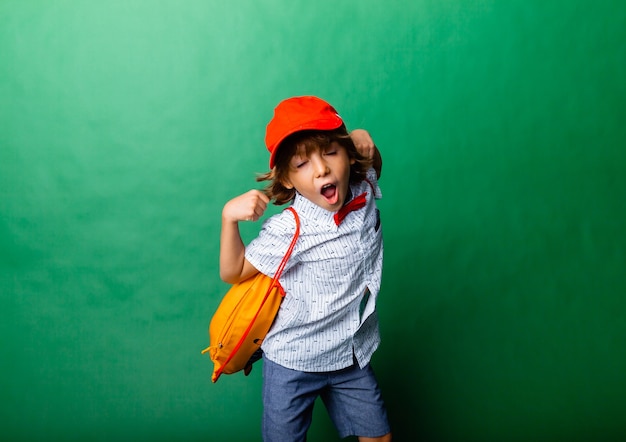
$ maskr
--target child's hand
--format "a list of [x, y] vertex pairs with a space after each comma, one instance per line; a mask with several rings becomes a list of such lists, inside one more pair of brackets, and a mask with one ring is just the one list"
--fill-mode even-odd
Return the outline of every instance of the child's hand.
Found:
[[266, 209], [270, 199], [261, 191], [253, 189], [227, 202], [223, 208], [222, 215], [224, 221], [236, 222], [243, 221], [256, 221], [262, 216]]
[[360, 129], [355, 129], [349, 134], [358, 152], [363, 156], [368, 159], [372, 159], [375, 153], [376, 147], [370, 135], [366, 130]]

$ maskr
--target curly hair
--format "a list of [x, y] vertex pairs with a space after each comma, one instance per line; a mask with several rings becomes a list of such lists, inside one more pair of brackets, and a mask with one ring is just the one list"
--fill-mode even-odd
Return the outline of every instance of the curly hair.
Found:
[[336, 142], [346, 149], [349, 158], [354, 161], [350, 169], [349, 183], [354, 184], [359, 183], [366, 178], [367, 171], [372, 165], [373, 161], [361, 155], [357, 150], [344, 125], [336, 129], [328, 131], [308, 130], [296, 132], [283, 140], [278, 148], [275, 159], [275, 166], [271, 171], [257, 176], [256, 181], [271, 181], [264, 189], [265, 193], [275, 205], [283, 205], [293, 200], [296, 193], [295, 188], [288, 188], [283, 185], [287, 178], [291, 159], [301, 145], [305, 148], [307, 155], [314, 150], [322, 150], [328, 147], [331, 143]]

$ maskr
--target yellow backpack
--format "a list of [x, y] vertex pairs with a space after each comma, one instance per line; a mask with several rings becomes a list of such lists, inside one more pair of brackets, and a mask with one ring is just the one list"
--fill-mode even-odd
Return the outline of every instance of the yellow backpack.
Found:
[[251, 367], [251, 359], [253, 355], [260, 347], [275, 318], [285, 293], [278, 280], [294, 248], [298, 238], [300, 229], [300, 221], [297, 212], [292, 207], [288, 207], [295, 217], [296, 227], [294, 236], [273, 278], [267, 276], [259, 272], [254, 276], [233, 285], [224, 296], [210, 322], [209, 331], [210, 346], [202, 351], [202, 354], [209, 353], [210, 357], [214, 364], [214, 369], [211, 382], [216, 383], [221, 374], [231, 374], [243, 370], [248, 374]]

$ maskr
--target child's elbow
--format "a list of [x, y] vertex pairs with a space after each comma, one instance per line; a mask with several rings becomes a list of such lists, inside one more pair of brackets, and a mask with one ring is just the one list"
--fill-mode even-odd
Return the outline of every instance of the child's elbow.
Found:
[[242, 266], [220, 266], [220, 279], [225, 282], [231, 284], [235, 284], [240, 282], [258, 273], [258, 270], [244, 259]]
[[239, 280], [238, 275], [233, 274], [232, 272], [228, 272], [220, 270], [220, 279], [224, 282], [230, 284], [234, 284], [238, 282], [239, 282]]

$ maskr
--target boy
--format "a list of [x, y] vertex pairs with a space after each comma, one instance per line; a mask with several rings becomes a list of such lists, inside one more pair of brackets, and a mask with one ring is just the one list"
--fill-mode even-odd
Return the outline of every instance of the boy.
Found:
[[313, 405], [317, 397], [321, 397], [341, 437], [358, 436], [360, 441], [391, 441], [391, 435], [385, 409], [375, 377], [369, 362], [379, 343], [378, 321], [375, 306], [381, 280], [383, 245], [379, 213], [374, 200], [382, 195], [377, 184], [383, 162], [368, 133], [359, 129], [349, 135], [341, 118], [330, 104], [316, 97], [307, 96], [287, 98], [277, 106], [266, 130], [266, 146], [270, 153], [270, 172], [258, 178], [271, 181], [264, 192], [252, 190], [227, 202], [223, 208], [220, 253], [220, 276], [225, 282], [234, 283], [250, 277], [260, 271], [272, 277], [294, 234], [295, 224], [292, 213], [283, 212], [266, 219], [259, 235], [246, 248], [239, 233], [238, 222], [259, 220], [271, 199], [277, 206], [291, 202], [301, 221], [300, 237], [279, 281], [286, 293], [275, 321], [263, 343], [263, 437], [266, 442], [304, 441], [311, 422]]

